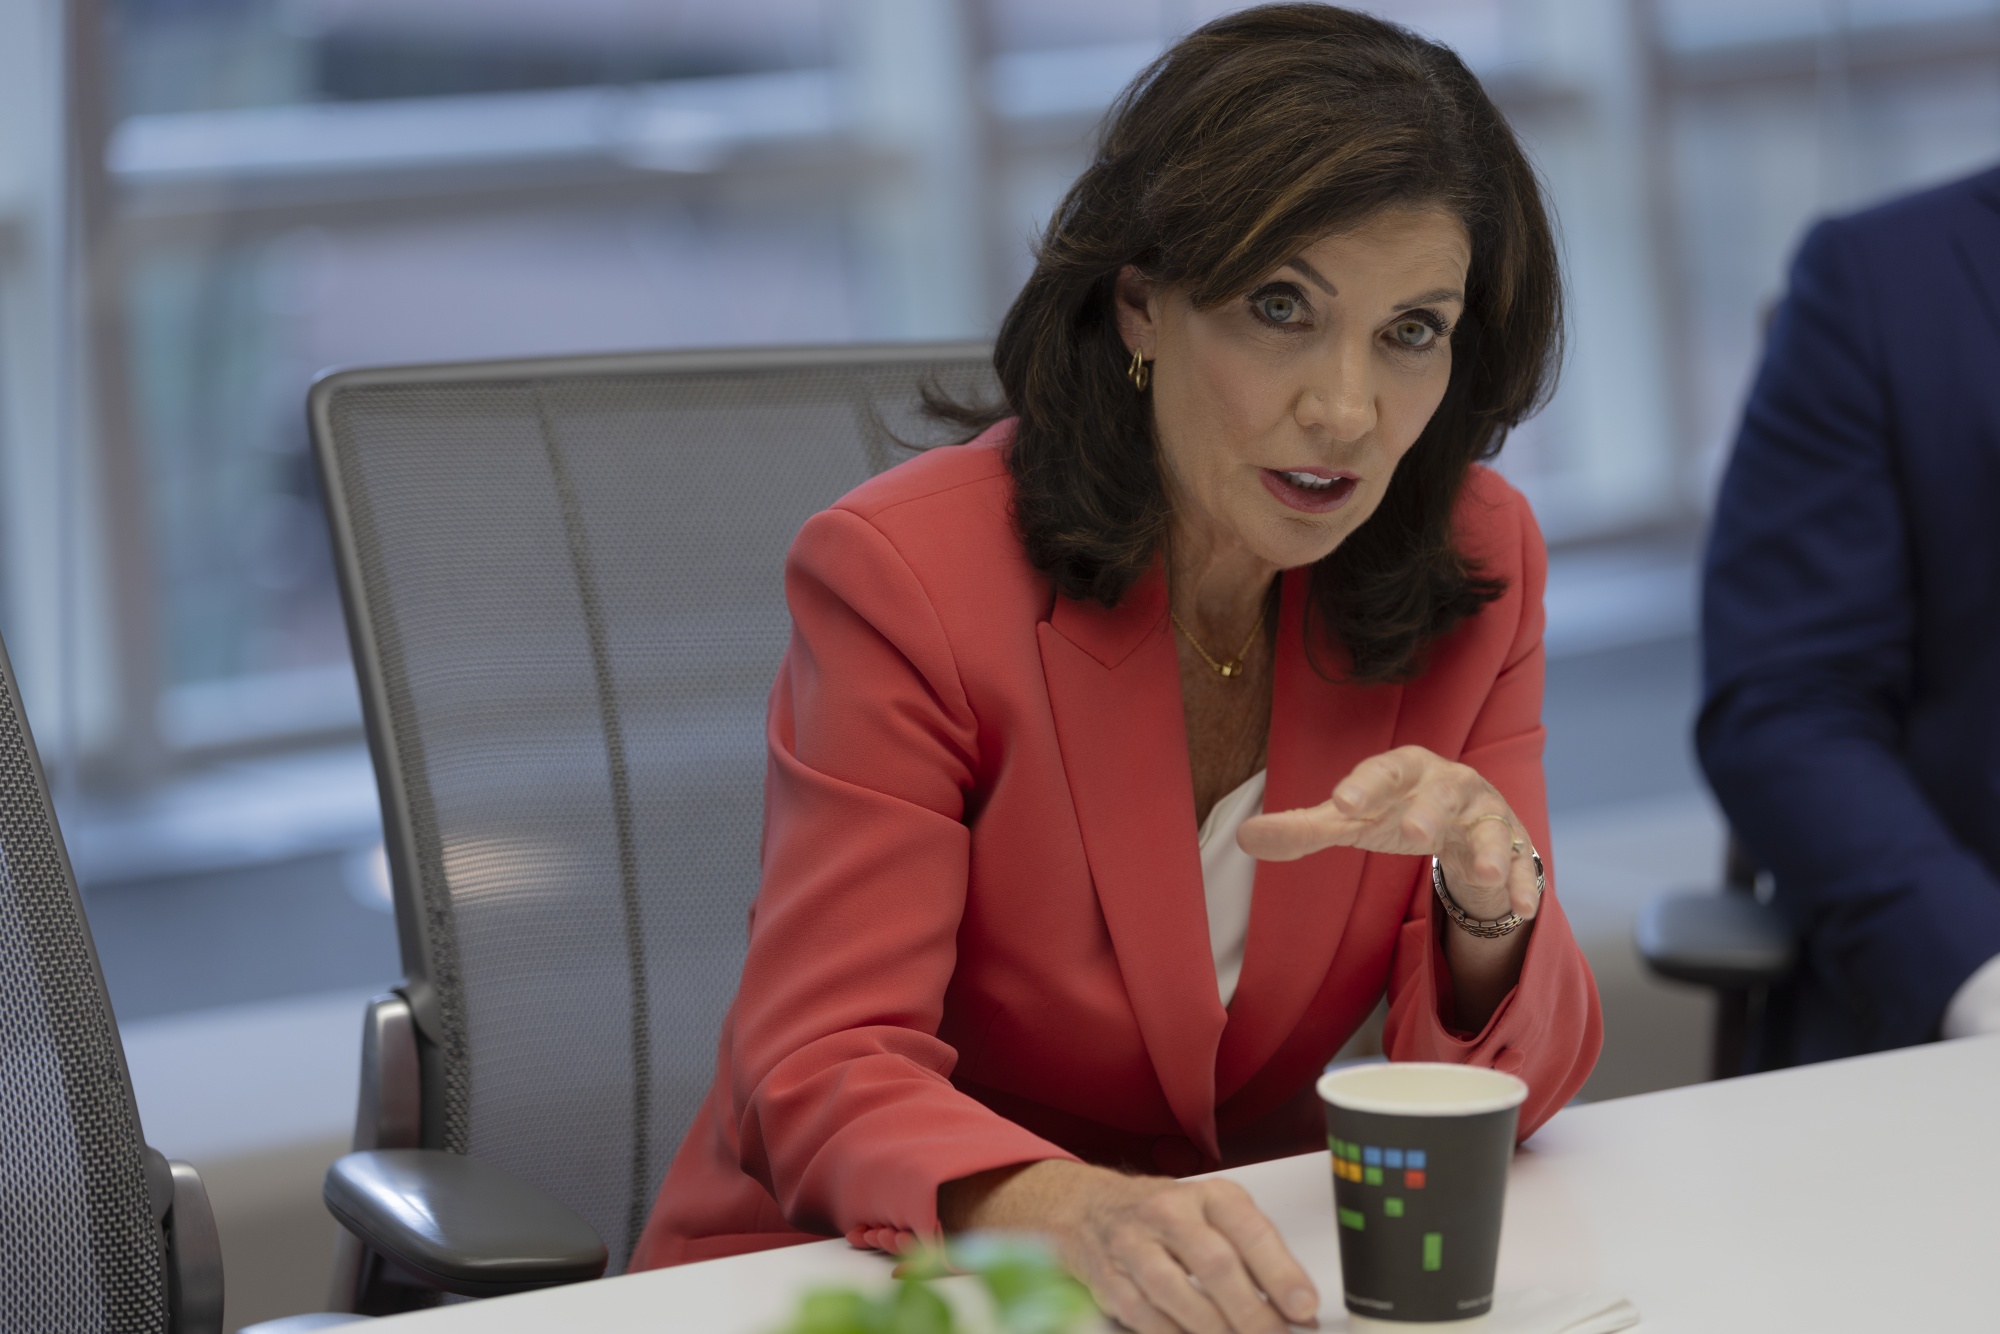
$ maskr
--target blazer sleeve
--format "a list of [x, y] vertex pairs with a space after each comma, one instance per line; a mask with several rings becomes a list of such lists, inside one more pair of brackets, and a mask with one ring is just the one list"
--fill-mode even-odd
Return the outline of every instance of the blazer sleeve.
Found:
[[1985, 864], [1956, 840], [1902, 759], [1903, 722], [1911, 695], [1915, 601], [1906, 500], [1899, 482], [1895, 418], [1865, 279], [1843, 223], [1817, 226], [1800, 249], [1719, 495], [1706, 563], [1703, 615], [1705, 697], [1695, 736], [1706, 775], [1738, 835], [1775, 876], [1776, 902], [1805, 936], [1812, 966], [1853, 1005], [1871, 1046], [1902, 1047], [1934, 1037], [1950, 998], [1971, 974], [2000, 951], [2000, 885]]
[[793, 1226], [872, 1244], [939, 1232], [935, 1196], [940, 1183], [996, 1167], [1070, 1155], [958, 1092], [948, 1080], [958, 1054], [937, 1036], [967, 890], [970, 835], [963, 821], [977, 734], [943, 628], [916, 577], [883, 534], [858, 514], [835, 508], [808, 521], [787, 558], [786, 591], [795, 630], [770, 701], [763, 872], [732, 1029], [733, 1102], [743, 1170], [766, 1187]]
[[1457, 759], [1493, 783], [1528, 830], [1547, 870], [1546, 887], [1516, 985], [1477, 1034], [1458, 1029], [1452, 1020], [1452, 984], [1440, 941], [1442, 920], [1430, 882], [1429, 861], [1423, 858], [1396, 945], [1391, 974], [1385, 1048], [1391, 1060], [1456, 1062], [1493, 1068], [1522, 1077], [1531, 1090], [1519, 1113], [1517, 1137], [1524, 1140], [1574, 1096], [1588, 1078], [1603, 1042], [1598, 990], [1557, 898], [1542, 761], [1545, 732], [1540, 716], [1545, 671], [1543, 594], [1546, 580], [1546, 547], [1525, 501], [1513, 495], [1507, 508], [1517, 517], [1518, 550], [1504, 561], [1518, 570], [1510, 595], [1481, 612], [1482, 617], [1514, 609], [1516, 620], [1505, 654]]

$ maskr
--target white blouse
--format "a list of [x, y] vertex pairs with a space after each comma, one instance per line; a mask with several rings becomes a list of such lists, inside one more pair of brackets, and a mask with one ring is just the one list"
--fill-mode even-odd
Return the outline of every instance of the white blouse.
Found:
[[1225, 1009], [1230, 1004], [1240, 979], [1250, 918], [1257, 861], [1238, 846], [1235, 833], [1246, 818], [1261, 811], [1267, 771], [1260, 770], [1216, 803], [1201, 826], [1198, 836], [1211, 946], [1220, 998]]

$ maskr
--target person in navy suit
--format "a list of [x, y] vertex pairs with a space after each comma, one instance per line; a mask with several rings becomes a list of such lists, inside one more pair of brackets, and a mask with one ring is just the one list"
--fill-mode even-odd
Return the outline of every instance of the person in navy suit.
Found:
[[1814, 227], [1798, 252], [1721, 489], [1707, 556], [1703, 618], [1706, 698], [1695, 729], [1702, 766], [1739, 838], [1774, 878], [1775, 901], [1803, 940], [1799, 972], [1774, 999], [1767, 1067], [2000, 1030], [2000, 169]]

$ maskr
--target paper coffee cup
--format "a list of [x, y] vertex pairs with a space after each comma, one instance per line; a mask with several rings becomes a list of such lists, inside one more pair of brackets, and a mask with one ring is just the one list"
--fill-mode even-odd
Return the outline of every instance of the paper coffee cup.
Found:
[[1355, 1327], [1407, 1329], [1411, 1324], [1461, 1330], [1481, 1324], [1491, 1307], [1508, 1168], [1514, 1147], [1518, 1107], [1529, 1092], [1526, 1083], [1511, 1075], [1483, 1068], [1441, 1063], [1389, 1063], [1348, 1067], [1324, 1075], [1316, 1086], [1326, 1109], [1346, 1308]]

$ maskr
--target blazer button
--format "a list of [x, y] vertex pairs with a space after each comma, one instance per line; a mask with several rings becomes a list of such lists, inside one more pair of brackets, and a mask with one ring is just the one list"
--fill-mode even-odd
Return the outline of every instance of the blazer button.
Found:
[[1177, 1177], [1192, 1175], [1200, 1169], [1201, 1163], [1200, 1153], [1186, 1137], [1167, 1135], [1156, 1139], [1153, 1145], [1152, 1155], [1155, 1165], [1162, 1173]]

